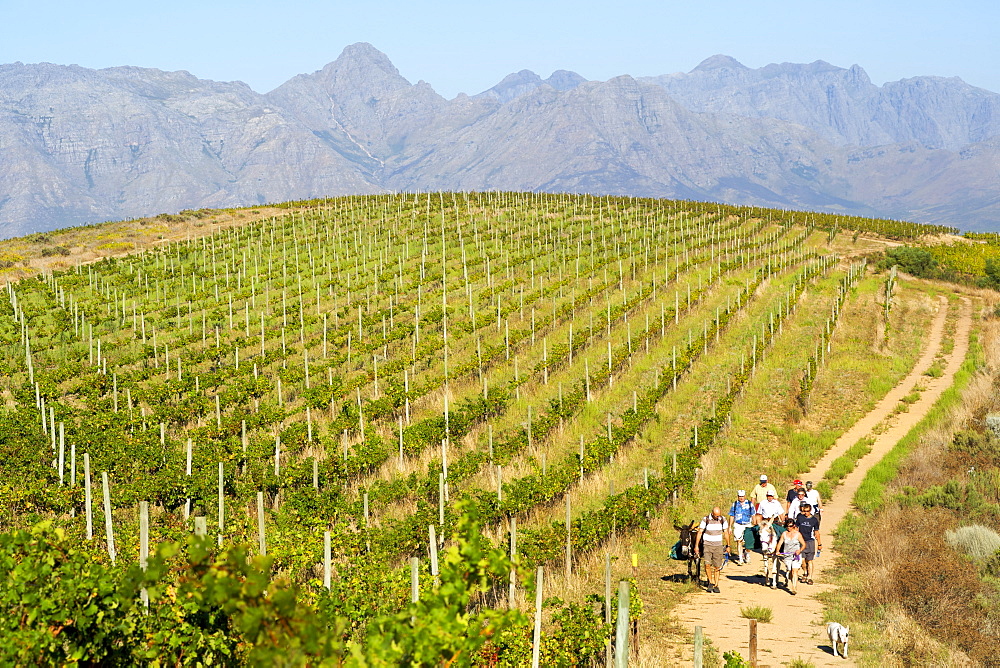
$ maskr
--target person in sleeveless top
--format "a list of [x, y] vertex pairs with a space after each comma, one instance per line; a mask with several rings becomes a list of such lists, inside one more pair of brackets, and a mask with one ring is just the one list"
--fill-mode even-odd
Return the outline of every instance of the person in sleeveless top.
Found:
[[802, 554], [805, 544], [801, 534], [794, 520], [788, 518], [785, 522], [786, 529], [779, 540], [777, 550], [782, 559], [788, 575], [787, 579], [791, 594], [796, 596], [799, 571], [802, 563]]

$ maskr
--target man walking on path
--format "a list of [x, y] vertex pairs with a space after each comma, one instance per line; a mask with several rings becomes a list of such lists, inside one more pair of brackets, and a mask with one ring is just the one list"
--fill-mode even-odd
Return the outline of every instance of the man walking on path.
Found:
[[755, 486], [751, 492], [750, 499], [758, 510], [761, 503], [765, 501], [769, 493], [777, 498], [777, 492], [773, 485], [768, 482], [768, 476], [761, 473], [759, 485]]
[[746, 497], [746, 490], [738, 490], [738, 496], [730, 508], [729, 515], [733, 530], [733, 535], [737, 550], [737, 559], [736, 563], [741, 564], [749, 563], [749, 554], [745, 548], [745, 532], [752, 527], [754, 511], [754, 506]]
[[766, 492], [766, 499], [757, 507], [757, 513], [761, 518], [766, 519], [776, 520], [780, 522], [784, 520], [785, 516], [785, 512], [781, 502], [777, 500], [775, 492], [772, 489]]
[[[725, 550], [730, 540], [730, 532], [729, 521], [723, 516], [720, 507], [714, 507], [709, 515], [702, 519], [695, 538], [695, 555], [704, 558], [709, 585], [707, 589], [709, 592], [720, 593], [718, 585], [719, 577], [723, 564]], [[698, 544], [702, 545], [701, 554], [699, 554]]]
[[819, 491], [814, 489], [812, 481], [807, 481], [805, 485], [806, 493], [806, 498], [813, 507], [813, 514], [818, 518], [820, 517], [822, 500]]
[[807, 500], [800, 503], [800, 512], [795, 520], [803, 539], [805, 546], [802, 552], [802, 558], [803, 566], [800, 581], [806, 584], [812, 585], [812, 563], [822, 546], [819, 529], [821, 520], [813, 514], [813, 506]]

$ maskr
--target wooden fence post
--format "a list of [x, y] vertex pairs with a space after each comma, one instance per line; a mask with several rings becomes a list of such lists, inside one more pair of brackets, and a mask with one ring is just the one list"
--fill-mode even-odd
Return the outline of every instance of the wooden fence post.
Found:
[[757, 620], [751, 618], [750, 623], [749, 654], [749, 661], [752, 668], [756, 668], [758, 664], [757, 657]]
[[703, 628], [700, 626], [696, 626], [694, 634], [694, 658], [693, 662], [694, 668], [703, 668]]

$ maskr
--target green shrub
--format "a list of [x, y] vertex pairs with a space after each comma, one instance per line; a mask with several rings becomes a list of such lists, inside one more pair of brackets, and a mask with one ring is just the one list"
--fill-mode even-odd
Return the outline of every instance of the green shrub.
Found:
[[797, 658], [786, 664], [790, 668], [815, 668], [815, 664], [801, 658]]
[[925, 278], [935, 277], [936, 260], [928, 250], [904, 246], [891, 248], [886, 250], [884, 258], [878, 262], [877, 269], [881, 271], [896, 265], [903, 271], [913, 276]]
[[986, 561], [984, 568], [985, 572], [993, 577], [1000, 578], [1000, 550]]
[[770, 623], [773, 617], [773, 610], [770, 608], [762, 606], [754, 606], [750, 607], [745, 607], [741, 608], [741, 616], [748, 619], [754, 619], [763, 623]]
[[750, 668], [751, 664], [743, 659], [739, 653], [735, 651], [729, 651], [724, 653], [723, 658], [725, 662], [725, 668]]
[[934, 378], [939, 378], [943, 376], [944, 370], [944, 366], [940, 359], [935, 361], [924, 373], [924, 375]]

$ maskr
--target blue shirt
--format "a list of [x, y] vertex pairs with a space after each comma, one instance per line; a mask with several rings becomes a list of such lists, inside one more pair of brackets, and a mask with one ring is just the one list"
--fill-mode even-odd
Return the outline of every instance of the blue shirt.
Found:
[[753, 505], [749, 500], [745, 499], [742, 503], [738, 500], [734, 502], [729, 512], [730, 516], [734, 517], [734, 523], [741, 524], [751, 524], [753, 512]]

